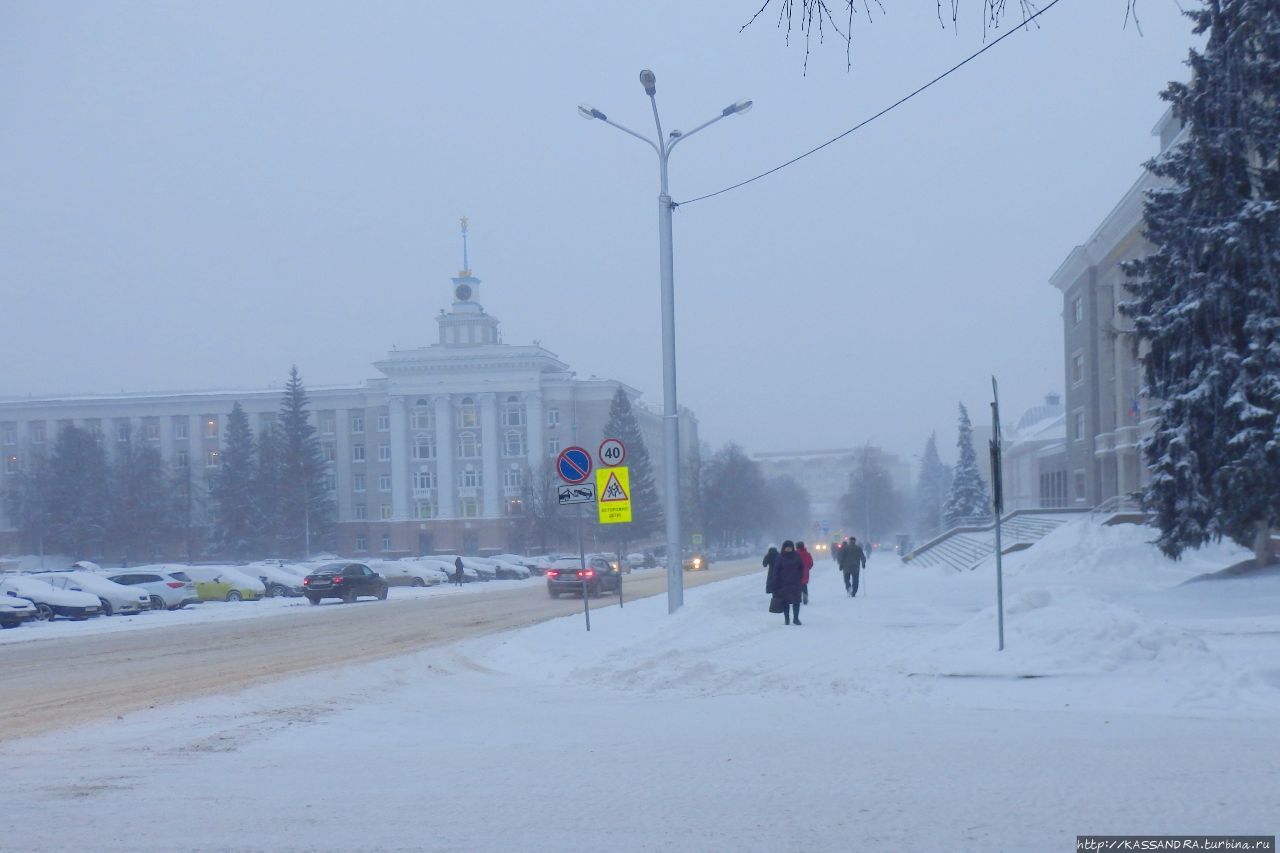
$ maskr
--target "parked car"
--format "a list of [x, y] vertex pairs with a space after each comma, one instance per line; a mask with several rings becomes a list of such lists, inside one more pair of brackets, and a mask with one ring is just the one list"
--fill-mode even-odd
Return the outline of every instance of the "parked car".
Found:
[[497, 575], [496, 567], [488, 561], [482, 558], [467, 556], [463, 556], [462, 559], [465, 568], [474, 569], [477, 574], [479, 580], [488, 582], [496, 579]]
[[448, 579], [443, 569], [415, 560], [397, 560], [368, 565], [383, 576], [389, 586], [407, 586], [420, 588], [444, 584]]
[[34, 617], [37, 621], [47, 621], [59, 616], [76, 620], [81, 620], [100, 615], [103, 609], [97, 596], [90, 593], [56, 588], [46, 580], [27, 575], [0, 575], [0, 594], [12, 594], [30, 601], [36, 609]]
[[277, 560], [257, 562], [235, 568], [242, 573], [257, 578], [263, 583], [266, 597], [297, 597], [303, 595], [302, 580], [303, 575], [290, 571], [288, 566], [282, 564]]
[[524, 565], [529, 568], [532, 574], [537, 575], [544, 575], [546, 570], [553, 567], [554, 556], [544, 555], [525, 558]]
[[385, 601], [388, 594], [388, 582], [365, 564], [337, 562], [326, 565], [307, 575], [303, 582], [307, 599], [312, 605], [318, 605], [323, 598], [330, 597], [339, 598], [346, 603], [351, 603], [361, 596], [373, 596]]
[[193, 603], [198, 603], [200, 599], [195, 583], [184, 571], [162, 565], [138, 567], [134, 569], [104, 572], [104, 576], [117, 583], [127, 586], [137, 587], [148, 592], [152, 610], [176, 610]]
[[203, 601], [228, 601], [254, 600], [263, 596], [266, 590], [265, 585], [259, 580], [231, 567], [223, 566], [190, 566], [183, 569], [194, 581], [199, 599]]
[[[456, 570], [454, 558], [448, 556], [436, 558], [419, 558], [414, 561], [428, 568], [435, 568], [445, 573], [447, 581], [451, 581]], [[464, 570], [463, 579], [464, 583], [478, 582], [482, 579], [479, 573], [473, 565], [468, 565], [464, 559]]]
[[18, 627], [22, 622], [35, 618], [36, 608], [34, 604], [27, 599], [18, 596], [11, 592], [0, 593], [0, 628], [6, 629]]
[[557, 561], [556, 567], [549, 569], [545, 574], [548, 592], [551, 598], [557, 598], [563, 593], [582, 595], [585, 591], [590, 596], [599, 596], [606, 592], [616, 592], [622, 583], [621, 574], [610, 567], [608, 560], [599, 556], [587, 558], [585, 570], [578, 559]]
[[495, 557], [481, 558], [468, 557], [464, 559], [464, 563], [480, 564], [493, 570], [495, 579], [524, 579], [530, 576], [529, 570], [522, 565], [506, 561]]
[[31, 577], [42, 578], [56, 588], [90, 593], [98, 598], [104, 615], [109, 616], [116, 614], [134, 614], [151, 610], [150, 595], [145, 591], [113, 582], [103, 575], [93, 571], [80, 570], [62, 571], [35, 573]]
[[632, 569], [643, 568], [646, 564], [646, 556], [642, 553], [633, 553], [627, 555], [626, 562]]

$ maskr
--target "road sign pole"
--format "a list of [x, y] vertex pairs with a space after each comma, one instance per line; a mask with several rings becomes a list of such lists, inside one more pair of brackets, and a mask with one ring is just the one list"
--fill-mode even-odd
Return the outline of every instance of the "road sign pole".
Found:
[[[586, 568], [585, 559], [585, 550], [583, 534], [583, 517], [581, 505], [578, 505], [577, 512], [577, 529], [580, 558], [580, 566], [584, 573]], [[589, 600], [587, 579], [584, 577], [582, 582], [583, 586], [582, 592], [586, 630], [590, 632]]]

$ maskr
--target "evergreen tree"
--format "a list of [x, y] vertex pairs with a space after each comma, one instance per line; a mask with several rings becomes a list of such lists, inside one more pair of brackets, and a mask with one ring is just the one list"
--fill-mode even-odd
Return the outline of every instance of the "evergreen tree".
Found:
[[221, 463], [210, 484], [210, 496], [214, 526], [214, 544], [222, 554], [240, 559], [248, 558], [258, 547], [260, 520], [258, 516], [254, 491], [254, 443], [248, 417], [237, 401], [228, 418], [226, 443], [221, 456]]
[[278, 425], [280, 444], [279, 513], [281, 544], [286, 553], [296, 555], [320, 547], [333, 537], [333, 505], [325, 484], [327, 469], [308, 409], [308, 400], [300, 374], [294, 365], [285, 390]]
[[[659, 532], [663, 524], [663, 514], [656, 487], [651, 459], [628, 395], [620, 386], [612, 399], [604, 437], [620, 439], [626, 449], [625, 465], [629, 468], [632, 512], [632, 522], [626, 525], [625, 537], [632, 540], [644, 539]], [[617, 529], [607, 531], [615, 540], [620, 533]], [[608, 525], [610, 528], [620, 528], [624, 525]]]
[[278, 424], [272, 423], [264, 427], [257, 437], [256, 458], [252, 482], [253, 505], [255, 510], [255, 527], [256, 539], [267, 554], [280, 554], [282, 526], [281, 519], [281, 484], [283, 473], [282, 446]]
[[47, 460], [43, 455], [28, 453], [24, 455], [27, 461], [17, 477], [11, 478], [11, 483], [4, 496], [6, 514], [11, 524], [17, 529], [20, 545], [30, 553], [43, 555], [50, 522], [50, 507], [49, 492], [50, 478]]
[[1205, 0], [1188, 14], [1197, 34], [1208, 34], [1203, 51], [1190, 51], [1191, 82], [1170, 84], [1162, 95], [1187, 129], [1187, 140], [1146, 165], [1169, 185], [1148, 192], [1145, 209], [1146, 236], [1155, 248], [1147, 257], [1126, 266], [1134, 299], [1121, 309], [1133, 318], [1137, 335], [1147, 346], [1143, 361], [1147, 395], [1155, 399], [1156, 425], [1143, 450], [1153, 475], [1144, 497], [1161, 532], [1157, 545], [1170, 557], [1224, 536], [1254, 549], [1259, 564], [1270, 561], [1270, 530], [1280, 525], [1280, 269], [1280, 4], [1258, 0]]
[[943, 524], [948, 527], [954, 526], [961, 520], [975, 518], [989, 518], [991, 514], [990, 496], [977, 464], [972, 438], [972, 426], [966, 407], [960, 403], [957, 442], [958, 460], [955, 466], [951, 485], [943, 512]]
[[105, 454], [96, 434], [76, 426], [68, 426], [59, 431], [49, 463], [49, 482], [47, 496], [48, 544], [76, 559], [90, 559], [103, 556], [108, 524], [109, 476]]
[[917, 535], [923, 537], [935, 535], [943, 529], [943, 509], [947, 499], [951, 483], [951, 471], [940, 459], [937, 448], [935, 432], [930, 435], [921, 458], [916, 487], [915, 516], [915, 526]]
[[173, 497], [160, 453], [155, 447], [138, 446], [132, 439], [119, 445], [110, 469], [109, 540], [112, 551], [121, 555], [124, 564], [156, 560], [171, 531], [171, 506]]

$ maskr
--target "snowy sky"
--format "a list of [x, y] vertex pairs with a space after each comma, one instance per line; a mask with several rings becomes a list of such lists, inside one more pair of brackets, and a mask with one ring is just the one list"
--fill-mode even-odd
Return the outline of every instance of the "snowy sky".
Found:
[[[759, 3], [330, 3], [5, 3], [0, 8], [0, 273], [5, 317], [0, 395], [266, 386], [281, 381], [294, 361], [310, 384], [360, 382], [389, 348], [431, 344], [461, 258], [457, 217], [471, 217], [471, 263], [509, 344], [539, 340], [580, 372], [625, 380], [661, 402], [655, 158], [640, 142], [575, 114], [581, 101], [642, 132], [653, 128], [637, 71], [654, 69], [665, 129], [694, 127], [740, 97], [756, 101], [751, 113], [723, 121], [675, 150], [670, 184], [678, 202], [754, 175], [838, 134], [983, 45], [980, 3], [965, 1], [958, 31], [939, 27], [933, 3], [892, 4], [890, 14], [856, 24], [852, 72], [838, 43], [816, 46], [804, 75], [802, 40], [787, 47], [769, 19], [738, 32]], [[1063, 383], [1060, 300], [1047, 278], [1118, 200], [1156, 148], [1149, 131], [1164, 110], [1157, 91], [1183, 73], [1190, 28], [1170, 0], [1140, 2], [1143, 35], [1124, 23], [1124, 0], [1061, 3], [1044, 16], [1042, 28], [1017, 34], [928, 93], [826, 150], [747, 188], [676, 211], [675, 246], [681, 401], [697, 411], [707, 441], [736, 440], [755, 451], [878, 444], [910, 457], [935, 427], [950, 459], [957, 399], [986, 419], [990, 374], [997, 373], [1011, 418]]]

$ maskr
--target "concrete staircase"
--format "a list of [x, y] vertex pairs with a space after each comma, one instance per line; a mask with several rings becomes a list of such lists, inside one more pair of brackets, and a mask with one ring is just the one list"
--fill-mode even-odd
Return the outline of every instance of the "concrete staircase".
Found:
[[[902, 562], [920, 566], [945, 566], [958, 571], [971, 570], [995, 552], [994, 520], [979, 524], [964, 524], [947, 530], [904, 556]], [[1052, 510], [1016, 510], [1002, 517], [1002, 552], [1007, 553], [1028, 547], [1079, 514], [1068, 510]]]

